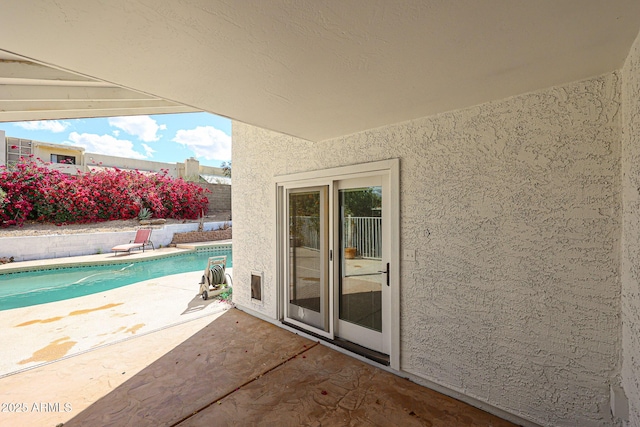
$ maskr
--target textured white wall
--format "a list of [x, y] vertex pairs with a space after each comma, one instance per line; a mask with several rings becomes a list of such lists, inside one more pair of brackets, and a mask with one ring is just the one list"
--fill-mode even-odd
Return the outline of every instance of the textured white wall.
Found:
[[623, 81], [622, 88], [623, 111], [622, 154], [623, 176], [623, 223], [622, 246], [622, 337], [623, 343], [622, 384], [629, 400], [629, 426], [640, 426], [640, 36], [636, 39], [622, 72]]
[[[463, 110], [389, 126], [317, 144], [238, 123], [233, 125], [234, 190], [234, 301], [268, 316], [276, 317], [276, 285], [274, 281], [275, 233], [273, 176], [391, 158], [401, 158], [401, 247], [416, 250], [418, 260], [401, 264], [401, 369], [543, 425], [597, 426], [610, 424], [609, 385], [618, 372], [621, 349], [619, 257], [621, 201], [620, 190], [620, 75], [615, 73]], [[262, 306], [250, 303], [249, 286], [250, 270], [264, 271], [266, 300]]]

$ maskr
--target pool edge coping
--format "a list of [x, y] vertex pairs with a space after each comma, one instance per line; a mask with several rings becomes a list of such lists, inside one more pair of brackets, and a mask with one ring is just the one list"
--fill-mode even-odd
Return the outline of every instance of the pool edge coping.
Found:
[[[16, 262], [16, 264], [23, 263], [34, 263], [30, 265], [21, 265], [15, 266], [12, 263], [0, 265], [0, 277], [7, 274], [45, 270], [80, 267], [93, 266], [127, 264], [147, 261], [177, 256], [183, 254], [211, 249], [232, 249], [232, 240], [225, 240], [223, 241], [214, 241], [183, 244], [179, 244], [174, 248], [159, 248], [158, 250], [165, 249], [162, 253], [157, 253], [156, 250], [142, 252], [138, 251], [125, 256], [119, 256], [108, 254], [98, 254], [111, 257], [108, 259], [86, 259], [82, 260], [77, 258], [94, 257], [98, 255], [87, 255], [74, 257], [54, 258], [48, 258], [39, 260], [23, 261]], [[130, 258], [138, 254], [144, 255], [141, 257]], [[172, 249], [171, 251], [166, 251], [166, 249]]]

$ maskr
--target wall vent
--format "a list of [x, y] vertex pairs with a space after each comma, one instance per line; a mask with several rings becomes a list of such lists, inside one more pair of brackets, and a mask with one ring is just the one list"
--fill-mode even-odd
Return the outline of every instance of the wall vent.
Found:
[[263, 294], [263, 273], [259, 272], [251, 271], [251, 298], [253, 302], [262, 302]]
[[612, 384], [610, 387], [610, 398], [612, 416], [625, 422], [629, 421], [629, 404], [628, 399], [625, 392], [623, 388], [619, 385]]

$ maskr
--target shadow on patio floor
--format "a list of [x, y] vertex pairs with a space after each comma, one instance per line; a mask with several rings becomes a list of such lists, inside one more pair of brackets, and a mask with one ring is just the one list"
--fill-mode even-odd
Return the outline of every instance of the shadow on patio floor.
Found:
[[68, 427], [92, 425], [111, 426], [133, 426], [288, 425], [365, 425], [514, 426], [509, 422], [347, 356], [237, 310], [233, 308], [64, 424]]

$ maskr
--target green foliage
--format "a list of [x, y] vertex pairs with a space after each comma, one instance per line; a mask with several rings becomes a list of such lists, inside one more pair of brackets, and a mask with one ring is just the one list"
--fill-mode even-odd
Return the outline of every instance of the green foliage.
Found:
[[232, 298], [232, 289], [231, 287], [227, 287], [225, 291], [220, 294], [219, 294], [218, 298], [222, 301], [229, 302], [231, 302]]
[[152, 213], [148, 208], [142, 207], [144, 208], [141, 208], [138, 214], [138, 219], [141, 220], [147, 220], [151, 219], [152, 215]]
[[377, 187], [372, 188], [348, 190], [342, 192], [342, 204], [345, 208], [345, 216], [364, 217], [377, 217], [381, 216], [381, 208], [382, 198], [380, 193], [376, 191]]
[[300, 246], [307, 243], [307, 237], [312, 234], [319, 232], [320, 222], [320, 202], [321, 200], [319, 192], [302, 192], [289, 195], [289, 215], [292, 243], [295, 246]]
[[289, 198], [290, 203], [290, 216], [300, 216], [317, 217], [320, 209], [320, 194], [317, 192], [309, 192], [307, 193], [297, 193], [291, 194]]
[[231, 161], [227, 161], [229, 162], [222, 162], [221, 167], [223, 170], [224, 176], [230, 178], [231, 178], [232, 165]]

